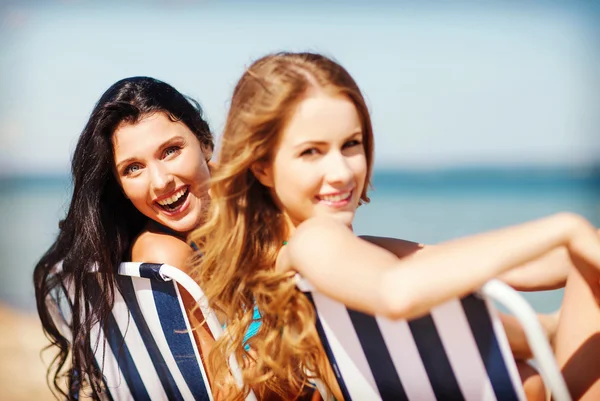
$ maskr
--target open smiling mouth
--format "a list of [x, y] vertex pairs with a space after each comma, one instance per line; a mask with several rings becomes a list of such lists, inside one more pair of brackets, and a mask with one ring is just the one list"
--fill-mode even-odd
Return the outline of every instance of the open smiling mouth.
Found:
[[189, 193], [189, 187], [186, 186], [176, 193], [170, 197], [156, 202], [160, 208], [169, 213], [178, 212], [184, 204], [188, 197]]
[[353, 191], [349, 191], [335, 194], [321, 195], [317, 196], [318, 201], [329, 206], [338, 207], [345, 206], [351, 201], [352, 197]]

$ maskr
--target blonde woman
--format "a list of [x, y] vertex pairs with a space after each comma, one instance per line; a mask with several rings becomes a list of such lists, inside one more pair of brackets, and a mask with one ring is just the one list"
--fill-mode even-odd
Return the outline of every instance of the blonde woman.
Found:
[[[207, 223], [192, 234], [192, 240], [199, 244], [203, 257], [196, 262], [195, 272], [213, 307], [227, 316], [227, 335], [217, 342], [208, 361], [217, 379], [235, 393], [234, 383], [229, 378], [224, 356], [233, 352], [244, 369], [245, 386], [241, 394], [253, 388], [262, 399], [274, 394], [284, 399], [298, 398], [313, 376], [325, 382], [338, 399], [342, 399], [314, 328], [315, 314], [310, 302], [295, 287], [294, 276], [297, 272], [311, 281], [318, 290], [356, 310], [397, 319], [408, 319], [420, 316], [442, 302], [474, 291], [489, 279], [505, 274], [510, 284], [531, 289], [561, 285], [570, 275], [556, 338], [556, 357], [564, 365], [582, 344], [599, 331], [600, 315], [598, 304], [600, 269], [600, 241], [594, 228], [585, 219], [573, 214], [560, 214], [524, 224], [427, 247], [398, 239], [374, 237], [362, 238], [353, 234], [352, 223], [358, 205], [366, 203], [373, 161], [373, 134], [369, 114], [359, 87], [343, 67], [322, 55], [306, 53], [284, 53], [265, 56], [248, 67], [235, 88], [218, 158], [220, 166], [212, 184], [213, 199]], [[600, 391], [599, 375], [589, 377], [585, 386], [567, 375], [573, 392], [593, 399]], [[600, 356], [600, 346], [581, 356], [578, 365], [590, 371]], [[244, 336], [253, 320], [254, 305], [261, 313], [261, 328], [246, 343]]]

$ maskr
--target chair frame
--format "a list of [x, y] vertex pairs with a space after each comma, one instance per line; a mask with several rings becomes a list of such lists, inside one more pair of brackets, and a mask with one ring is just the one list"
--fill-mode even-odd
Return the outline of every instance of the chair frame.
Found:
[[[186, 290], [196, 302], [202, 313], [213, 338], [218, 339], [223, 333], [223, 329], [215, 314], [211, 309], [203, 292], [196, 282], [184, 272], [173, 266], [166, 264], [161, 264], [130, 262], [122, 262], [117, 269], [119, 277], [128, 277], [133, 279], [154, 280], [160, 283], [172, 282], [186, 326], [187, 332], [181, 332], [189, 337], [201, 371], [209, 400], [213, 401], [213, 396], [204, 366], [187, 317], [179, 287], [180, 286]], [[65, 311], [57, 298], [50, 296], [47, 302], [51, 314], [60, 331], [68, 340], [73, 341], [66, 315], [69, 311]], [[243, 384], [241, 371], [233, 355], [228, 360], [233, 377], [239, 386]], [[106, 339], [95, 347], [96, 363], [101, 366], [98, 360], [98, 352], [103, 353], [107, 352]], [[69, 290], [69, 283], [63, 283], [62, 292], [68, 296], [69, 307], [73, 306], [73, 295]], [[129, 315], [128, 319], [131, 319], [131, 311], [122, 303], [126, 303], [119, 294], [111, 315], [117, 307], [127, 309]], [[245, 400], [252, 401], [257, 399], [252, 391]], [[54, 269], [56, 274], [62, 270], [62, 261]], [[98, 327], [94, 336], [98, 338], [102, 335], [101, 331]], [[95, 266], [89, 269], [90, 274], [98, 271]], [[156, 399], [155, 395], [149, 393], [150, 399]], [[127, 342], [123, 334], [124, 345]]]
[[[550, 391], [555, 401], [571, 401], [570, 395], [545, 334], [533, 309], [521, 294], [499, 280], [490, 280], [478, 291], [472, 295], [484, 301], [492, 325], [493, 333], [506, 367], [518, 399], [525, 399], [525, 395], [503, 326], [496, 309], [492, 301], [500, 303], [521, 323], [532, 352], [538, 370], [546, 386]], [[396, 347], [388, 337], [384, 340], [381, 334], [368, 338], [373, 340], [371, 344], [364, 336], [358, 339], [347, 334], [350, 327], [346, 327], [348, 323], [340, 323], [339, 314], [342, 307], [355, 318], [359, 315], [368, 316], [354, 311], [318, 292], [308, 280], [296, 275], [296, 286], [309, 297], [315, 306], [317, 313], [317, 329], [322, 340], [326, 339], [325, 348], [336, 375], [343, 380], [353, 379], [357, 373], [366, 382], [372, 382], [367, 376], [375, 373], [365, 366], [366, 361], [360, 362], [364, 348], [365, 344], [372, 349], [390, 349]], [[451, 327], [444, 336], [455, 336], [451, 314], [460, 306], [456, 298], [432, 309], [430, 319], [436, 318], [445, 320], [445, 327]], [[354, 361], [348, 363], [357, 364], [350, 370], [346, 369], [347, 374], [352, 371], [352, 377], [345, 377], [337, 364], [346, 361]], [[384, 318], [371, 316], [366, 319], [375, 318], [379, 325], [392, 326], [397, 322]], [[368, 389], [371, 398], [380, 393], [371, 384]], [[397, 356], [403, 349], [401, 339], [394, 352]], [[359, 351], [351, 351], [352, 341], [363, 350]], [[459, 355], [464, 349], [450, 349], [454, 356]], [[319, 308], [330, 308], [324, 321], [322, 315], [324, 310]], [[462, 339], [451, 338], [449, 342], [454, 344]], [[330, 341], [335, 341], [335, 351], [331, 349]], [[336, 356], [341, 357], [341, 361], [335, 361]], [[447, 344], [443, 352], [448, 353]], [[356, 330], [356, 320], [352, 324]], [[357, 385], [355, 379], [351, 386]], [[370, 371], [364, 376], [365, 369]], [[418, 353], [415, 358], [422, 358]], [[402, 378], [402, 373], [395, 372]], [[387, 379], [380, 377], [380, 382]], [[338, 310], [337, 314], [332, 311]]]

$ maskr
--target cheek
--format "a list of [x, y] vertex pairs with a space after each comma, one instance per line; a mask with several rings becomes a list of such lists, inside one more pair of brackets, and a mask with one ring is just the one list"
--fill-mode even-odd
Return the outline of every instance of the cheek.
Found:
[[182, 178], [191, 181], [192, 183], [200, 186], [206, 183], [210, 177], [210, 171], [202, 153], [200, 152], [190, 151], [185, 154], [185, 157], [181, 157], [177, 159], [177, 167], [176, 165], [177, 174]]
[[125, 195], [135, 206], [139, 208], [139, 205], [145, 204], [147, 200], [147, 193], [146, 186], [141, 180], [137, 181], [131, 181], [123, 184], [122, 188]]
[[363, 155], [357, 156], [351, 160], [351, 164], [350, 165], [354, 175], [356, 178], [362, 181], [360, 184], [363, 185], [367, 175], [367, 164], [366, 157]]
[[277, 202], [291, 214], [297, 216], [309, 213], [306, 208], [313, 204], [314, 196], [320, 191], [320, 179], [319, 168], [317, 164], [309, 163], [290, 157], [281, 158], [274, 163], [271, 170], [273, 181], [272, 193], [274, 193]]
[[294, 205], [304, 205], [308, 202], [312, 202], [313, 198], [320, 190], [320, 181], [317, 176], [320, 176], [310, 169], [298, 169], [288, 168], [285, 174], [278, 174], [275, 178], [274, 186], [276, 194], [281, 201], [286, 206], [292, 207]]
[[202, 162], [201, 164], [196, 164], [192, 170], [188, 172], [188, 176], [193, 183], [195, 190], [203, 193], [208, 191], [209, 187], [210, 176], [210, 172], [206, 163]]

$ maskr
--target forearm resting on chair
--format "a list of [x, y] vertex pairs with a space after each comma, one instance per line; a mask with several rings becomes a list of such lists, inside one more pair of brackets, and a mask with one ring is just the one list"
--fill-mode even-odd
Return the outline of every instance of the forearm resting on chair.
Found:
[[560, 247], [535, 260], [520, 266], [501, 275], [500, 279], [519, 291], [541, 291], [557, 289], [565, 286], [567, 277], [571, 269], [574, 268], [567, 251], [566, 247]]
[[[567, 251], [566, 247], [560, 247], [537, 259], [511, 270], [501, 275], [500, 279], [519, 291], [540, 291], [557, 289], [565, 286], [567, 277], [574, 265]], [[600, 236], [600, 229], [597, 234]]]

